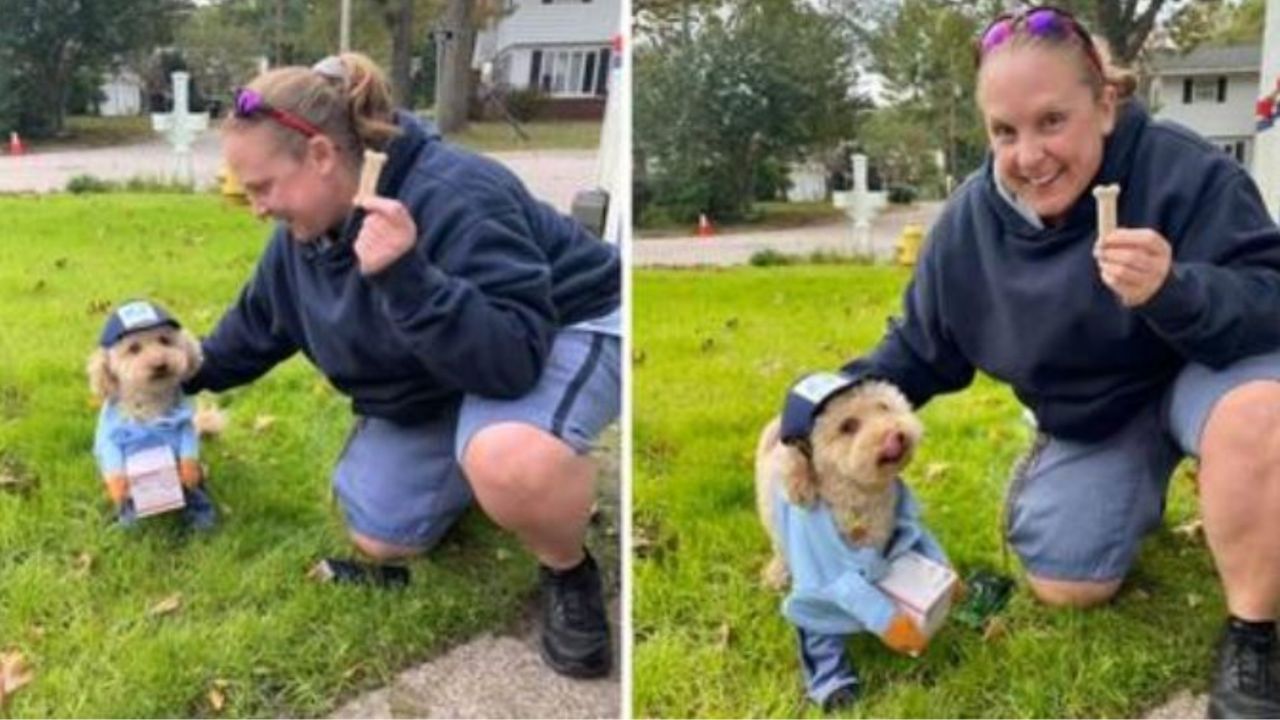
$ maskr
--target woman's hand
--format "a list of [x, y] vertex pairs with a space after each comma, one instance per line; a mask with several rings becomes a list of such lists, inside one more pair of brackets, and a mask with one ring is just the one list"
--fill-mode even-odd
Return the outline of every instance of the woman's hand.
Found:
[[354, 243], [354, 251], [358, 259], [360, 271], [365, 275], [375, 274], [385, 269], [409, 251], [415, 243], [417, 234], [416, 224], [402, 203], [396, 200], [372, 196], [363, 196], [356, 201], [366, 212], [361, 230]]
[[1148, 302], [1164, 284], [1170, 273], [1172, 265], [1172, 250], [1167, 240], [1156, 231], [1145, 228], [1118, 228], [1095, 244], [1094, 255], [1098, 265], [1103, 283], [1115, 293], [1126, 307], [1136, 307]]

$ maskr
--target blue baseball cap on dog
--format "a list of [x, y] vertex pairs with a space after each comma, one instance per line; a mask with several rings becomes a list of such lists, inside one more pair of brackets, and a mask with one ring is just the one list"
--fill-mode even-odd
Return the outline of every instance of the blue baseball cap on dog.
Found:
[[823, 407], [830, 399], [856, 385], [859, 381], [847, 375], [830, 372], [820, 372], [807, 375], [802, 378], [789, 389], [782, 414], [780, 432], [782, 442], [790, 444], [799, 441], [807, 441], [813, 427], [814, 420]]
[[126, 335], [164, 325], [181, 328], [180, 324], [166, 311], [158, 305], [145, 300], [134, 300], [125, 303], [110, 314], [100, 336], [100, 346], [105, 348], [113, 345]]

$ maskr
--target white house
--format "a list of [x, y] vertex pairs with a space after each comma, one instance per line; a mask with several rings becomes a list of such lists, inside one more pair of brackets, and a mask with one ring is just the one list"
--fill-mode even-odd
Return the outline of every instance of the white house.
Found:
[[1200, 47], [1185, 55], [1160, 55], [1153, 62], [1150, 102], [1157, 118], [1173, 120], [1194, 130], [1232, 154], [1248, 168], [1253, 158], [1255, 127], [1254, 106], [1258, 96], [1261, 49], [1259, 45]]
[[549, 113], [564, 117], [602, 117], [613, 51], [612, 38], [621, 31], [621, 0], [505, 0], [504, 11], [477, 38], [473, 67], [479, 69], [489, 62], [493, 68], [490, 83], [515, 89], [537, 87], [549, 97]]
[[141, 78], [135, 73], [125, 68], [104, 77], [100, 90], [103, 99], [99, 105], [99, 114], [103, 116], [116, 116], [137, 115], [141, 113], [144, 84]]

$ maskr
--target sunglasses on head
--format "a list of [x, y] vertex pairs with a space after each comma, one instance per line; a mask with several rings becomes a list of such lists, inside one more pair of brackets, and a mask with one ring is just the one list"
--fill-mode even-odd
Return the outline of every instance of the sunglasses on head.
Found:
[[241, 119], [250, 119], [259, 116], [266, 116], [285, 126], [294, 130], [308, 138], [323, 134], [318, 127], [295, 114], [273, 107], [267, 103], [260, 93], [252, 89], [242, 88], [236, 92], [234, 108], [234, 116]]
[[1090, 35], [1070, 12], [1052, 6], [1042, 5], [1011, 13], [1004, 13], [993, 20], [979, 36], [975, 48], [977, 65], [993, 49], [1000, 46], [1020, 31], [1029, 36], [1039, 38], [1067, 39], [1074, 35], [1079, 39], [1088, 58], [1100, 75], [1104, 75], [1101, 59]]

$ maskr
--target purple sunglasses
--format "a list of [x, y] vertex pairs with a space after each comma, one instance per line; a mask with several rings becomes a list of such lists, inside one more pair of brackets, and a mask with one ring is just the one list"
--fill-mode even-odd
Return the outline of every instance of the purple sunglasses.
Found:
[[298, 132], [309, 138], [315, 136], [323, 134], [318, 127], [295, 114], [273, 107], [267, 103], [260, 93], [252, 89], [242, 88], [236, 92], [234, 110], [235, 118], [248, 119], [261, 115], [269, 117], [277, 122]]
[[1027, 35], [1039, 38], [1068, 38], [1073, 35], [1080, 40], [1087, 56], [1099, 74], [1104, 76], [1101, 59], [1090, 35], [1070, 12], [1046, 4], [1011, 13], [1002, 14], [992, 21], [981, 34], [975, 48], [976, 64], [980, 65], [984, 56], [1016, 34], [1021, 27]]

